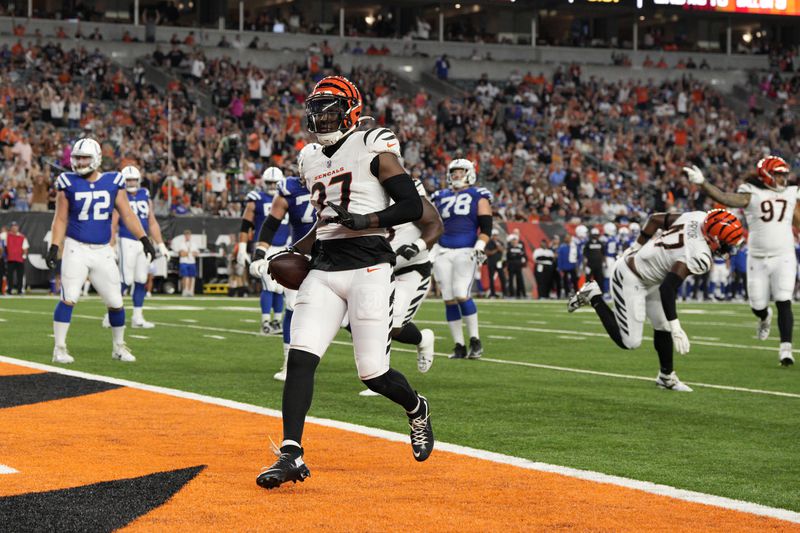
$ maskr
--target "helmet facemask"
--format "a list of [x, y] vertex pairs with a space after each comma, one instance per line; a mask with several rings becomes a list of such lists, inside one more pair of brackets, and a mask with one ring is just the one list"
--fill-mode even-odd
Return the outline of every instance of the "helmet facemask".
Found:
[[348, 99], [340, 96], [320, 94], [322, 95], [313, 95], [306, 100], [306, 113], [308, 124], [308, 131], [315, 134], [319, 143], [325, 146], [335, 144], [355, 125], [350, 123], [349, 116], [353, 109], [349, 104]]
[[452, 187], [459, 189], [464, 188], [467, 184], [467, 175], [468, 171], [464, 168], [451, 168], [448, 172], [448, 181]]
[[136, 178], [129, 177], [125, 179], [125, 184], [127, 192], [134, 194], [140, 189], [140, 181]]

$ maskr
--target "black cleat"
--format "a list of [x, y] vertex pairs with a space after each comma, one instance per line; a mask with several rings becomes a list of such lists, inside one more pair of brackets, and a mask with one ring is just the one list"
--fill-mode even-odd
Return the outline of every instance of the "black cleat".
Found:
[[410, 435], [413, 455], [415, 459], [419, 462], [425, 461], [433, 451], [434, 445], [434, 437], [430, 420], [430, 410], [428, 401], [424, 396], [418, 395], [420, 402], [420, 406], [416, 414], [409, 416]]
[[468, 359], [479, 359], [483, 353], [482, 344], [479, 338], [473, 336], [470, 340], [470, 345], [469, 352], [467, 356]]
[[270, 334], [276, 335], [277, 334], [282, 334], [282, 325], [281, 321], [277, 320], [271, 320], [269, 323], [270, 330]]
[[453, 353], [448, 357], [451, 359], [461, 359], [466, 358], [467, 354], [466, 347], [462, 344], [457, 343], [454, 348]]
[[270, 467], [263, 470], [257, 478], [257, 484], [261, 487], [267, 489], [277, 488], [284, 483], [291, 481], [295, 483], [298, 481], [302, 482], [305, 478], [310, 477], [310, 471], [303, 461], [301, 449], [300, 454], [294, 453], [281, 453], [275, 463]]

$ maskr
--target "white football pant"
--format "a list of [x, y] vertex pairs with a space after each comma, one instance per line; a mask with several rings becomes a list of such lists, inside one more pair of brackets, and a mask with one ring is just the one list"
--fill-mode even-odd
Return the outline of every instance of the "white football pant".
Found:
[[453, 249], [440, 247], [434, 265], [434, 275], [439, 285], [444, 300], [448, 301], [457, 299], [464, 300], [469, 298], [477, 264], [473, 256], [473, 248], [465, 248]]
[[131, 286], [135, 283], [146, 283], [148, 276], [150, 266], [150, 262], [144, 252], [142, 243], [140, 241], [126, 238], [119, 238], [117, 245], [120, 272], [122, 283]]
[[646, 287], [640, 278], [630, 270], [624, 259], [620, 258], [616, 263], [611, 280], [611, 292], [614, 303], [614, 312], [624, 345], [629, 349], [638, 348], [641, 344], [645, 320], [649, 319], [655, 330], [664, 331], [670, 331], [669, 324], [664, 313], [661, 301], [659, 286]]
[[771, 300], [776, 301], [784, 301], [791, 300], [793, 296], [797, 266], [797, 261], [794, 252], [768, 257], [754, 257], [748, 254], [747, 263], [747, 284], [749, 301], [751, 308], [759, 310], [766, 308]]
[[77, 303], [87, 277], [108, 308], [118, 309], [123, 307], [123, 301], [120, 288], [120, 273], [115, 260], [112, 247], [108, 244], [102, 245], [85, 244], [67, 237], [64, 244], [61, 269], [61, 296], [62, 300], [73, 304]]

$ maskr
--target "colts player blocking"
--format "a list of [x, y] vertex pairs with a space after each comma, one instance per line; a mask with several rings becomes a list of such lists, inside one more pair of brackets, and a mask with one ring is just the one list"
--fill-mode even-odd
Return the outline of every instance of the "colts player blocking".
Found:
[[411, 387], [404, 375], [390, 367], [390, 356], [394, 285], [392, 268], [395, 262], [395, 254], [386, 237], [386, 228], [417, 220], [423, 215], [422, 202], [412, 180], [400, 163], [399, 140], [390, 130], [379, 128], [356, 132], [362, 108], [361, 94], [354, 84], [340, 76], [322, 78], [305, 101], [309, 131], [315, 135], [319, 145], [311, 145], [303, 154], [299, 173], [311, 192], [318, 219], [317, 227], [295, 245], [299, 252], [312, 254], [311, 270], [299, 287], [291, 327], [291, 340], [283, 398], [283, 439], [277, 461], [257, 477], [258, 486], [270, 489], [290, 481], [301, 481], [311, 474], [303, 460], [302, 436], [306, 415], [311, 403], [316, 368], [347, 315], [351, 329], [356, 364], [359, 377], [367, 387], [402, 406], [408, 416], [413, 454], [417, 461], [425, 461], [432, 451], [434, 442], [428, 401]]

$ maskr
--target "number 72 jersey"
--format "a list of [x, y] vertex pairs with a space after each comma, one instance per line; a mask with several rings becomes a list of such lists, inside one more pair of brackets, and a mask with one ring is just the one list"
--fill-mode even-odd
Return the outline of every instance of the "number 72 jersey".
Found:
[[480, 199], [485, 198], [491, 203], [492, 199], [491, 193], [485, 188], [472, 186], [458, 191], [447, 189], [436, 191], [432, 196], [433, 202], [439, 212], [444, 224], [444, 232], [439, 241], [441, 247], [455, 249], [473, 247], [477, 239], [477, 234], [479, 226], [478, 217], [478, 204]]
[[125, 180], [120, 172], [103, 172], [95, 181], [90, 182], [76, 173], [68, 172], [60, 174], [56, 180], [56, 190], [64, 192], [69, 206], [66, 236], [79, 242], [91, 244], [108, 244], [111, 236], [111, 214], [115, 207], [116, 196], [119, 190], [125, 188]]
[[752, 183], [744, 183], [738, 187], [737, 192], [750, 194], [750, 203], [744, 208], [749, 234], [748, 243], [750, 255], [756, 257], [781, 255], [794, 253], [794, 241], [792, 229], [792, 221], [798, 194], [798, 186], [789, 186], [780, 192], [760, 187]]

